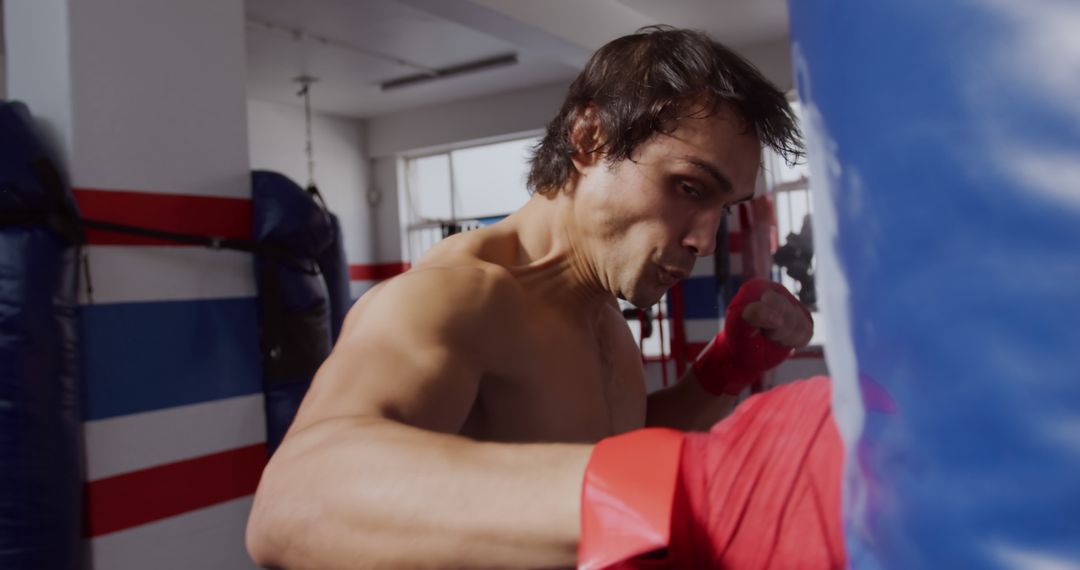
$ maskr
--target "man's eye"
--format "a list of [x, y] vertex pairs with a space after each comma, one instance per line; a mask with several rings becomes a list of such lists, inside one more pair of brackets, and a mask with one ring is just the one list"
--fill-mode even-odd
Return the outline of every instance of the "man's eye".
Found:
[[730, 215], [732, 212], [732, 205], [725, 205], [723, 209], [725, 215]]
[[684, 193], [694, 198], [702, 198], [702, 193], [697, 188], [689, 184], [685, 183], [680, 183], [680, 187]]

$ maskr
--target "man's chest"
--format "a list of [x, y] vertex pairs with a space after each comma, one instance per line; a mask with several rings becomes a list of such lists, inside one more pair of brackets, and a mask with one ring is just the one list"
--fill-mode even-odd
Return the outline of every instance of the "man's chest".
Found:
[[493, 374], [482, 381], [471, 423], [489, 439], [508, 441], [595, 441], [603, 437], [641, 427], [645, 416], [645, 386], [640, 354], [625, 324], [620, 318], [603, 320], [589, 328], [551, 319], [540, 319], [519, 331], [515, 345], [507, 348], [508, 358], [500, 374]]

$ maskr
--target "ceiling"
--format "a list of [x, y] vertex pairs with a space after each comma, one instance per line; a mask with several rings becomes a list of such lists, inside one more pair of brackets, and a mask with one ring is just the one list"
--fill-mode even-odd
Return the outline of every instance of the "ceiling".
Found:
[[[590, 54], [607, 41], [645, 25], [661, 23], [706, 30], [720, 41], [739, 48], [787, 38], [786, 0], [245, 0], [248, 95], [255, 99], [299, 105], [297, 76], [308, 75], [317, 79], [311, 88], [312, 107], [317, 111], [358, 118], [371, 117], [418, 107], [571, 80]], [[444, 77], [391, 90], [382, 90], [381, 83], [414, 75], [430, 75], [454, 66], [512, 54], [518, 63]]]

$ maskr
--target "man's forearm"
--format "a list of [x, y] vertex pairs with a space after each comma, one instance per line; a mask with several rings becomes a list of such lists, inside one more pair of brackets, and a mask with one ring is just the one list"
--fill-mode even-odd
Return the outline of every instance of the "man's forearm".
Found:
[[715, 395], [705, 390], [694, 376], [694, 372], [691, 367], [675, 385], [655, 392], [648, 396], [646, 425], [653, 427], [670, 427], [683, 430], [698, 431], [708, 430], [713, 424], [727, 416], [734, 409], [738, 396], [726, 395]]
[[248, 549], [261, 565], [289, 568], [424, 566], [515, 568], [573, 566], [579, 533], [580, 489], [592, 446], [552, 444], [522, 445], [479, 443], [460, 437], [429, 432], [386, 421], [339, 419], [318, 424], [288, 438], [268, 466], [255, 499], [248, 531]]
[[647, 421], [649, 425], [676, 427], [691, 430], [705, 430], [734, 410], [738, 394], [761, 378], [763, 373], [776, 367], [788, 357], [793, 349], [805, 346], [813, 335], [813, 320], [810, 314], [793, 295], [780, 284], [760, 278], [752, 278], [743, 284], [726, 308], [722, 329], [697, 356], [689, 370], [674, 387], [649, 395]]

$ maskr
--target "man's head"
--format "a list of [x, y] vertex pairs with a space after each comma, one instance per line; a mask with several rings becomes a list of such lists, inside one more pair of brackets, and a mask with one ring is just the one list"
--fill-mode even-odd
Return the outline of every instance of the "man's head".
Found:
[[594, 54], [572, 84], [557, 116], [548, 124], [544, 138], [535, 150], [528, 179], [529, 188], [534, 192], [545, 193], [557, 191], [573, 179], [574, 171], [571, 158], [578, 150], [571, 139], [571, 132], [587, 108], [593, 108], [601, 136], [600, 147], [588, 150], [600, 152], [611, 163], [630, 158], [637, 146], [659, 133], [669, 133], [675, 129], [679, 119], [688, 115], [713, 113], [726, 105], [761, 142], [793, 161], [802, 156], [802, 146], [796, 120], [784, 94], [741, 57], [701, 32], [654, 26], [611, 41]]
[[605, 289], [640, 306], [649, 306], [692, 268], [695, 257], [712, 253], [716, 232], [726, 206], [752, 196], [763, 142], [793, 160], [801, 154], [798, 128], [785, 96], [743, 59], [700, 32], [650, 27], [606, 44], [592, 58], [570, 88], [567, 99], [534, 154], [529, 179], [530, 188], [541, 195], [572, 194], [576, 205], [574, 226], [583, 251]]

